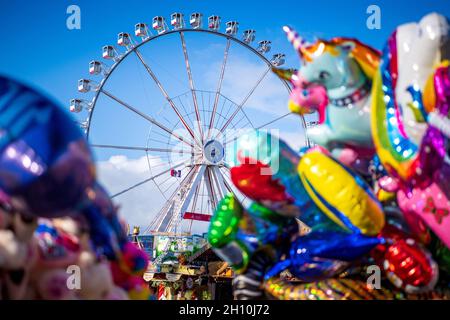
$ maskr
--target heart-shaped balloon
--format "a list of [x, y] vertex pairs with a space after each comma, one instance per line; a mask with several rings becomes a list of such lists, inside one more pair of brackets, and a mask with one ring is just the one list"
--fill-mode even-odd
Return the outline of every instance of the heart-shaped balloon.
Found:
[[435, 181], [428, 186], [424, 188], [419, 187], [413, 188], [409, 191], [405, 190], [400, 190], [397, 194], [397, 199], [399, 206], [409, 220], [424, 221], [429, 228], [450, 248], [450, 199], [447, 194], [449, 191]]

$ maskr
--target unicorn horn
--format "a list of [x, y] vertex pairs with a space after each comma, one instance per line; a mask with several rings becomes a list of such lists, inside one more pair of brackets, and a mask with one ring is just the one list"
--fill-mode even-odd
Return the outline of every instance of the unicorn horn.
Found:
[[294, 29], [288, 26], [284, 26], [283, 29], [286, 34], [289, 41], [290, 41], [294, 48], [300, 55], [302, 57], [304, 53], [304, 46], [306, 42]]

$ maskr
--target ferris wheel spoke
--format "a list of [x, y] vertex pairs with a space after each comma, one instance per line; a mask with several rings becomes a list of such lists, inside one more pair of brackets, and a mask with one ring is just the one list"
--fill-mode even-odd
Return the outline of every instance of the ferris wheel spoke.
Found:
[[217, 206], [217, 200], [216, 195], [214, 191], [213, 182], [212, 172], [210, 168], [208, 167], [206, 172], [205, 181], [206, 186], [208, 194], [208, 196], [210, 199], [213, 208]]
[[[234, 103], [226, 99], [223, 99], [223, 102], [221, 107], [219, 113], [221, 116], [221, 118], [217, 120], [216, 128], [220, 127], [223, 123], [224, 124], [227, 119], [230, 112], [231, 107], [233, 104]], [[231, 105], [227, 110], [225, 114], [224, 111], [226, 108], [227, 102]], [[220, 121], [220, 126], [219, 124]]]
[[124, 107], [140, 116], [149, 122], [155, 125], [166, 132], [172, 136], [194, 148], [194, 145], [181, 136], [175, 133], [161, 123], [157, 121], [153, 118], [143, 113], [137, 109], [125, 102], [115, 96], [109, 92], [103, 89], [102, 88], [101, 92]]
[[226, 188], [229, 192], [233, 192], [234, 193], [232, 185], [228, 182], [226, 178], [229, 178], [227, 179], [231, 180], [230, 176], [227, 176], [227, 172], [229, 174], [229, 170], [227, 171], [225, 169], [225, 173], [220, 170], [221, 169], [223, 168], [228, 169], [225, 167], [223, 167], [218, 169], [222, 172], [222, 177], [224, 177], [223, 181]]
[[203, 133], [202, 129], [201, 120], [198, 104], [195, 88], [194, 82], [190, 65], [189, 60], [186, 44], [184, 34], [183, 32], [179, 32], [182, 45], [187, 74], [188, 76], [190, 89], [192, 94], [193, 102], [196, 116], [197, 124], [199, 129], [200, 139], [203, 144]]
[[177, 97], [179, 104], [180, 105], [181, 105], [186, 117], [187, 117], [192, 126], [195, 127], [194, 121], [191, 118], [190, 113], [180, 98], [181, 97]]
[[[246, 119], [245, 115], [242, 116], [242, 117], [233, 124], [233, 128], [239, 127], [238, 126], [244, 119]], [[247, 124], [248, 122], [248, 121], [247, 119], [247, 123], [244, 124]]]
[[285, 114], [268, 122], [261, 125], [254, 129], [257, 130], [261, 129], [280, 120], [292, 114], [292, 112], [289, 112]]
[[211, 116], [208, 130], [207, 139], [208, 140], [210, 136], [210, 132], [214, 124], [215, 117], [218, 104], [222, 85], [226, 66], [228, 58], [228, 54], [231, 42], [230, 38], [227, 38], [227, 43], [225, 48], [223, 61], [216, 91], [214, 103], [212, 112]]
[[244, 109], [241, 109], [241, 111], [244, 115], [251, 127], [254, 128], [254, 126], [251, 120], [248, 116]]
[[191, 153], [191, 151], [180, 149], [170, 149], [160, 148], [140, 147], [126, 146], [112, 145], [94, 144], [90, 144], [91, 147], [98, 148], [112, 149], [127, 150], [139, 150], [149, 152], [154, 152], [175, 153]]
[[248, 100], [258, 87], [267, 75], [271, 69], [272, 68], [268, 68], [261, 76], [242, 101], [237, 107], [233, 114], [229, 117], [227, 121], [219, 131], [219, 132], [216, 137], [216, 139], [219, 135], [223, 134], [226, 129], [233, 120], [235, 117], [243, 107]]
[[159, 173], [136, 184], [121, 191], [111, 196], [111, 198], [114, 198], [121, 195], [138, 187], [148, 182], [152, 181], [157, 178], [171, 171], [171, 170], [179, 167], [186, 164], [186, 161], [184, 161], [172, 167]]
[[137, 56], [151, 77], [154, 81], [169, 104], [185, 128], [193, 139], [197, 144], [197, 145], [201, 146], [201, 145], [196, 138], [193, 131], [188, 124], [181, 114], [177, 107], [169, 96], [167, 92], [164, 88], [161, 83], [148, 65], [143, 58], [139, 50], [136, 48], [134, 51]]
[[212, 170], [213, 176], [218, 187], [218, 189], [220, 197], [221, 198], [225, 197], [226, 195], [230, 190], [227, 189], [225, 184], [224, 182], [224, 178], [220, 170], [217, 166], [213, 166], [211, 170]]

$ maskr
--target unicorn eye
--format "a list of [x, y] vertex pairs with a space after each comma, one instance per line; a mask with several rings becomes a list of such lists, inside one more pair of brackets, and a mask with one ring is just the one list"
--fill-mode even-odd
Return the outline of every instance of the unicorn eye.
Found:
[[321, 71], [319, 74], [319, 80], [323, 81], [329, 78], [330, 74], [329, 72], [325, 71]]

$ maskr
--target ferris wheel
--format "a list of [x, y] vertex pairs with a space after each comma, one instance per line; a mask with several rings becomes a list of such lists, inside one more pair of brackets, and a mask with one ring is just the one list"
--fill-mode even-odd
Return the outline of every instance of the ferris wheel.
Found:
[[[193, 221], [208, 222], [221, 198], [231, 191], [239, 197], [243, 197], [231, 182], [226, 149], [245, 130], [261, 129], [273, 127], [292, 115], [286, 112], [281, 115], [248, 107], [252, 98], [261, 104], [264, 97], [258, 99], [259, 93], [258, 89], [269, 75], [272, 67], [278, 67], [285, 63], [285, 55], [281, 53], [270, 54], [272, 43], [268, 40], [256, 41], [256, 31], [250, 28], [238, 34], [239, 22], [227, 21], [224, 32], [220, 31], [221, 17], [214, 15], [207, 18], [207, 28], [203, 28], [203, 15], [199, 13], [190, 14], [187, 26], [182, 13], [173, 13], [170, 18], [170, 28], [163, 16], [154, 17], [151, 25], [137, 23], [134, 28], [134, 37], [126, 32], [118, 33], [117, 46], [106, 45], [101, 49], [104, 61], [94, 60], [89, 63], [90, 79], [85, 78], [78, 80], [78, 91], [87, 95], [91, 98], [75, 98], [70, 101], [70, 111], [88, 116], [80, 124], [94, 150], [113, 152], [140, 152], [145, 153], [149, 170], [142, 179], [113, 193], [112, 197], [118, 202], [128, 194], [135, 192], [147, 184], [153, 183], [158, 197], [163, 200], [157, 206], [151, 199], [146, 206], [149, 216], [153, 216], [146, 231], [156, 233], [179, 233], [187, 228], [191, 230]], [[258, 66], [249, 84], [240, 86], [239, 82], [245, 77], [235, 73], [231, 76], [234, 88], [245, 88], [239, 97], [233, 97], [225, 90], [227, 75], [233, 55], [233, 50]], [[283, 80], [277, 78], [270, 83], [270, 89], [287, 97], [290, 90], [289, 85]], [[198, 48], [208, 48], [209, 42], [219, 57], [216, 62], [210, 52], [204, 53]], [[132, 74], [128, 61], [134, 61], [139, 69], [139, 76]], [[169, 55], [175, 51], [179, 52], [181, 61], [178, 66]], [[123, 120], [125, 112], [133, 115], [136, 123]], [[305, 119], [294, 115], [298, 125], [306, 128]], [[195, 78], [193, 61], [197, 61], [200, 76]], [[298, 137], [305, 146], [308, 142], [305, 133]], [[126, 70], [122, 76], [113, 77], [121, 68]], [[141, 88], [134, 93], [130, 93], [139, 81]], [[284, 104], [275, 107], [287, 109]], [[165, 48], [157, 50], [159, 45]], [[114, 117], [114, 112], [121, 113]]]

